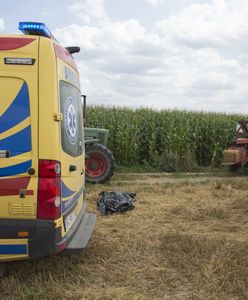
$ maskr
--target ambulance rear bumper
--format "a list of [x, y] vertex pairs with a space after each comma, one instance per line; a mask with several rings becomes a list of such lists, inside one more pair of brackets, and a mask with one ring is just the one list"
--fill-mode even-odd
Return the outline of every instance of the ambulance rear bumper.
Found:
[[[86, 213], [86, 206], [84, 205], [72, 227], [66, 235], [62, 238], [61, 231], [61, 227], [55, 228], [53, 221], [45, 220], [14, 220], [0, 219], [0, 261], [6, 261], [26, 259], [36, 259], [60, 252], [68, 246], [73, 244], [75, 241], [75, 237], [79, 237], [80, 231], [83, 236], [85, 233], [84, 242], [84, 248], [90, 237], [94, 227], [95, 221], [95, 215]], [[18, 238], [17, 233], [21, 231], [28, 231], [30, 234], [29, 238], [23, 239]], [[89, 215], [93, 216], [90, 231], [88, 230], [89, 226], [88, 221]]]

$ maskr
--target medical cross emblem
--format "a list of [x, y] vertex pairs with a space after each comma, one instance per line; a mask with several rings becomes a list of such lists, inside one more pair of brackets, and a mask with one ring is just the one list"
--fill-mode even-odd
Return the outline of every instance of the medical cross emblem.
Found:
[[65, 121], [66, 133], [69, 140], [71, 144], [75, 145], [77, 138], [77, 117], [76, 110], [74, 104], [73, 98], [72, 97], [68, 97], [65, 106]]
[[68, 117], [69, 123], [69, 129], [71, 136], [73, 136], [74, 137], [76, 133], [76, 117], [74, 108], [71, 104], [69, 107]]

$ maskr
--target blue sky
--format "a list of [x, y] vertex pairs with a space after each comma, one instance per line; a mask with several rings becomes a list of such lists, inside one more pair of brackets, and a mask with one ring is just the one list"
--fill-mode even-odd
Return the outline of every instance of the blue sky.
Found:
[[82, 92], [88, 95], [88, 103], [137, 107], [144, 106], [158, 109], [165, 108], [176, 108], [192, 110], [235, 112], [248, 112], [248, 56], [247, 52], [248, 44], [248, 0], [128, 0], [124, 1], [110, 0], [52, 0], [34, 1], [26, 1], [2, 2], [0, 13], [0, 34], [18, 32], [17, 26], [19, 21], [38, 21], [45, 22], [64, 46], [79, 45], [82, 49], [81, 53], [75, 57], [81, 76], [81, 86]]
[[[51, 29], [58, 27], [65, 26], [75, 22], [80, 22], [80, 19], [67, 8], [74, 2], [70, 0], [45, 0], [41, 1], [33, 0], [27, 0], [25, 1], [15, 1], [14, 6], [12, 1], [7, 1], [1, 4], [1, 17], [5, 19], [6, 28], [3, 32], [15, 31], [17, 26], [16, 24], [21, 20], [39, 21], [48, 23]], [[159, 20], [163, 20], [175, 12], [193, 3], [200, 3], [209, 2], [209, 0], [200, 0], [196, 1], [188, 0], [182, 0], [164, 1], [164, 3], [158, 7], [150, 4], [143, 0], [127, 0], [123, 1], [113, 0], [107, 0], [104, 5], [106, 11], [111, 18], [123, 20], [132, 19], [138, 19], [143, 26], [150, 26]], [[85, 2], [84, 0], [80, 2]]]
[[13, 1], [4, 1], [1, 5], [1, 9], [0, 16], [4, 19], [5, 23], [5, 29], [1, 31], [8, 33], [17, 31], [19, 21], [37, 21], [44, 22], [48, 23], [50, 28], [54, 29], [57, 27], [65, 26], [71, 23], [71, 20], [74, 20], [75, 16], [67, 9], [67, 5], [69, 5], [71, 1], [65, 0], [47, 1], [49, 0], [36, 1], [38, 0], [28, 0], [24, 1], [14, 1], [15, 3], [13, 5]]

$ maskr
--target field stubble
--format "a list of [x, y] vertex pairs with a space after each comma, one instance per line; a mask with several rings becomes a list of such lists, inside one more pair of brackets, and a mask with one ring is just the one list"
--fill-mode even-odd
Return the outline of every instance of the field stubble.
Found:
[[84, 253], [69, 257], [59, 255], [35, 261], [8, 263], [7, 273], [0, 283], [1, 299], [248, 299], [248, 244], [247, 240], [248, 218], [248, 186], [246, 177], [226, 178], [205, 177], [200, 176], [177, 178], [161, 174], [150, 175], [116, 174], [109, 185], [87, 186], [87, 200], [90, 211], [96, 211], [96, 200], [101, 190], [137, 192], [136, 209], [125, 214], [102, 217], [98, 214], [96, 227], [93, 236]]

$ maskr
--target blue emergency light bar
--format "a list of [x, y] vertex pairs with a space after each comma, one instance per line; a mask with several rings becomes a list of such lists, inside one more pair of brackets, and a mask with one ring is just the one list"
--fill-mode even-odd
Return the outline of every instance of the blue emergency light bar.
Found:
[[54, 39], [53, 35], [52, 34], [49, 29], [48, 29], [44, 23], [32, 22], [19, 22], [19, 30], [23, 32], [24, 34], [35, 35], [43, 36], [49, 38]]

